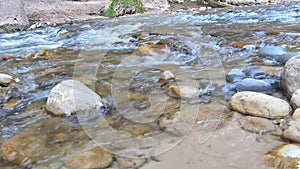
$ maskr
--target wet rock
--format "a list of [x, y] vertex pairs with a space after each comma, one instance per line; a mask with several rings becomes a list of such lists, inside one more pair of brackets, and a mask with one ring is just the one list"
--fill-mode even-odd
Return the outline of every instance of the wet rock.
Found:
[[271, 45], [265, 45], [267, 46], [263, 46], [258, 50], [258, 54], [262, 56], [271, 56], [282, 55], [288, 52], [286, 52], [286, 51], [283, 47]]
[[289, 169], [295, 168], [299, 168], [300, 158], [300, 146], [295, 144], [287, 144], [277, 147], [265, 155], [264, 159], [265, 159], [267, 165], [274, 168]]
[[15, 81], [12, 76], [5, 74], [0, 73], [0, 86], [5, 86], [6, 87], [10, 84], [14, 82], [15, 82]]
[[94, 92], [83, 84], [77, 81], [73, 80], [65, 80], [54, 87], [51, 91], [49, 96], [48, 97], [46, 106], [46, 110], [51, 113], [55, 115], [69, 115], [74, 114], [85, 109], [98, 108], [102, 107], [103, 105], [101, 101], [101, 97]]
[[0, 3], [0, 12], [1, 10], [0, 17], [0, 33], [3, 32], [8, 32], [22, 30], [29, 26], [29, 21], [27, 17], [25, 12], [23, 3], [19, 0], [2, 0]]
[[29, 60], [34, 58], [35, 56], [35, 54], [33, 53], [31, 53], [27, 55], [26, 54], [25, 59]]
[[283, 47], [270, 45], [267, 45], [262, 47], [258, 50], [258, 54], [265, 57], [273, 59], [279, 62], [284, 64], [291, 58], [295, 56], [300, 55], [300, 53], [298, 52], [287, 52]]
[[47, 135], [45, 135], [41, 136], [39, 132], [34, 130], [28, 130], [18, 134], [2, 144], [1, 149], [3, 160], [6, 162], [14, 163], [23, 166], [28, 166], [32, 163], [42, 159], [44, 158], [47, 152], [47, 151], [44, 150], [47, 149], [46, 139]]
[[235, 94], [236, 92], [236, 86], [238, 85], [234, 84], [229, 84], [225, 85], [222, 89], [222, 90], [225, 94], [225, 98], [226, 100], [230, 100], [231, 96]]
[[300, 55], [300, 52], [287, 52], [287, 53], [283, 55], [275, 56], [274, 59], [278, 62], [282, 64], [284, 64], [290, 59], [293, 57], [298, 56]]
[[141, 56], [151, 56], [156, 54], [156, 53], [160, 54], [164, 53], [164, 48], [166, 48], [162, 45], [150, 45], [146, 46], [139, 46], [137, 50]]
[[250, 69], [246, 71], [246, 75], [251, 78], [258, 79], [264, 79], [266, 76], [264, 72], [260, 70], [252, 69]]
[[33, 30], [39, 28], [45, 28], [49, 26], [56, 26], [56, 24], [52, 22], [48, 22], [42, 21], [41, 22], [37, 22], [29, 27], [27, 30]]
[[300, 143], [300, 130], [299, 132], [300, 125], [300, 121], [291, 121], [289, 124], [288, 128], [283, 132], [282, 137], [283, 139], [291, 141], [291, 142]]
[[297, 89], [293, 94], [291, 100], [290, 99], [291, 104], [294, 109], [300, 108], [300, 89]]
[[232, 69], [228, 74], [226, 77], [226, 80], [231, 83], [239, 82], [243, 80], [246, 76], [244, 72], [239, 69]]
[[261, 117], [272, 118], [281, 118], [287, 116], [291, 111], [292, 110], [290, 106], [286, 101], [264, 94], [256, 92], [239, 92], [232, 96], [230, 103], [231, 108], [236, 111], [242, 113]]
[[243, 91], [251, 91], [258, 92], [267, 93], [271, 94], [273, 89], [271, 85], [268, 83], [262, 80], [258, 80], [250, 78], [247, 78], [241, 81], [242, 82], [237, 83], [237, 87], [236, 89], [238, 92]]
[[147, 161], [147, 159], [143, 158], [128, 158], [120, 157], [116, 157], [118, 165], [120, 169], [135, 169], [139, 168], [144, 165]]
[[300, 56], [297, 56], [292, 58], [285, 64], [284, 69], [281, 78], [281, 87], [282, 87], [285, 94], [288, 98], [291, 98], [292, 94], [298, 89], [300, 88]]
[[164, 71], [161, 75], [161, 76], [159, 80], [160, 81], [164, 81], [162, 82], [170, 80], [175, 80], [175, 75], [170, 71]]
[[264, 79], [263, 81], [267, 82], [268, 83], [272, 86], [273, 89], [279, 89], [279, 81], [275, 79]]
[[76, 169], [81, 168], [81, 169], [100, 168], [105, 168], [109, 166], [111, 164], [112, 160], [112, 154], [109, 152], [100, 147], [95, 147], [88, 150], [81, 152], [70, 157], [70, 158], [66, 160], [65, 165], [71, 169]]
[[295, 110], [292, 116], [292, 119], [296, 121], [300, 121], [300, 108], [299, 108]]
[[264, 118], [248, 116], [244, 116], [238, 120], [243, 129], [245, 129], [245, 130], [257, 133], [263, 133], [273, 131], [275, 131], [280, 128], [277, 125], [273, 124], [273, 122], [269, 120]]
[[169, 88], [169, 94], [172, 96], [180, 98], [192, 98], [199, 97], [201, 92], [202, 91], [198, 88], [194, 86], [183, 85], [179, 86], [171, 85]]

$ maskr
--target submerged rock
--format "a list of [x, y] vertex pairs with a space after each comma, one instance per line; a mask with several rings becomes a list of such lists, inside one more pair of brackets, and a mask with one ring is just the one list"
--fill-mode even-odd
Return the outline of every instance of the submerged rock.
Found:
[[232, 69], [228, 74], [226, 77], [226, 80], [231, 83], [233, 82], [233, 83], [242, 81], [246, 76], [244, 72], [239, 69]]
[[231, 108], [236, 111], [242, 113], [261, 117], [272, 118], [282, 118], [288, 116], [291, 111], [292, 110], [290, 106], [286, 101], [264, 94], [256, 92], [239, 92], [232, 96], [230, 103]]
[[182, 85], [181, 86], [171, 85], [169, 88], [169, 94], [172, 96], [180, 98], [195, 98], [200, 96], [201, 90], [198, 88], [194, 86]]
[[116, 157], [119, 168], [124, 169], [134, 169], [139, 168], [144, 165], [147, 161], [147, 159], [143, 158], [130, 158], [120, 157]]
[[244, 129], [248, 131], [254, 132], [257, 133], [263, 133], [273, 131], [275, 131], [280, 128], [279, 127], [275, 125], [272, 121], [269, 120], [264, 118], [248, 116], [243, 116], [245, 117], [242, 117], [238, 120], [242, 127]]
[[99, 108], [103, 106], [102, 102], [101, 101], [101, 97], [94, 92], [83, 84], [77, 81], [73, 80], [65, 80], [54, 87], [51, 91], [49, 96], [48, 97], [46, 107], [47, 111], [55, 115], [70, 115], [86, 109]]
[[80, 168], [81, 169], [100, 168], [104, 168], [108, 167], [111, 163], [113, 159], [111, 158], [113, 157], [111, 153], [107, 151], [100, 147], [95, 147], [77, 154], [76, 154], [72, 156], [68, 159], [66, 160], [65, 165], [71, 169], [76, 169]]
[[237, 88], [235, 89], [239, 92], [240, 91], [251, 91], [258, 92], [267, 93], [271, 94], [272, 92], [272, 86], [268, 83], [262, 80], [258, 80], [250, 78], [246, 78], [237, 84]]
[[291, 100], [290, 99], [291, 105], [292, 105], [294, 109], [300, 108], [300, 89], [297, 89], [293, 94]]
[[281, 78], [281, 87], [282, 87], [284, 92], [288, 98], [291, 98], [292, 94], [298, 89], [300, 88], [300, 56], [296, 56], [292, 58], [285, 64], [283, 72]]
[[40, 136], [40, 132], [33, 130], [28, 130], [23, 132], [22, 132], [7, 141], [2, 144], [1, 149], [3, 160], [6, 162], [14, 163], [23, 166], [28, 166], [32, 163], [43, 159], [46, 155], [47, 151], [47, 135]]

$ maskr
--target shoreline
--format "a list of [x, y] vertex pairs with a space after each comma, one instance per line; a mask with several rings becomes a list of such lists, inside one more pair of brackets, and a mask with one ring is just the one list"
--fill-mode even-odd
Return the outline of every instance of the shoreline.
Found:
[[[5, 3], [11, 3], [11, 6], [8, 6], [8, 9], [4, 8], [8, 12], [13, 10], [17, 14], [12, 15], [10, 19], [4, 19], [4, 22], [0, 20], [0, 33], [5, 33], [28, 30], [32, 30], [37, 28], [41, 28], [49, 26], [54, 26], [63, 24], [83, 22], [92, 22], [98, 20], [105, 19], [109, 19], [105, 11], [107, 10], [111, 0], [83, 0], [79, 1], [65, 0], [15, 0], [13, 1], [6, 1], [2, 2], [2, 7], [8, 4]], [[197, 4], [194, 2], [177, 3], [171, 2], [167, 0], [143, 0], [144, 4], [145, 12], [143, 15], [152, 14], [162, 14], [166, 13], [168, 14], [176, 12], [185, 11], [197, 10], [201, 11], [213, 8], [212, 5], [207, 4], [205, 5]], [[224, 8], [230, 7], [237, 8], [241, 7], [254, 6], [263, 6], [283, 3], [299, 2], [299, 0], [292, 0], [287, 2], [279, 0], [274, 0], [274, 1], [267, 3], [254, 4], [237, 6], [230, 4]], [[24, 22], [17, 20], [19, 15], [18, 11], [19, 9], [15, 9], [15, 4], [21, 2], [23, 5], [23, 9], [20, 10], [23, 11], [23, 18]], [[132, 15], [124, 15], [126, 17]], [[1, 2], [0, 5], [1, 8]]]

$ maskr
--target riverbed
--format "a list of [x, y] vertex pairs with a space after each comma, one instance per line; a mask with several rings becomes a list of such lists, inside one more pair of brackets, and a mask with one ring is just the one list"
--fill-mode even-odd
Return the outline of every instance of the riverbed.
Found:
[[[254, 69], [259, 70], [278, 81], [284, 64], [259, 55], [257, 51], [260, 46], [265, 45], [283, 46], [289, 52], [300, 52], [300, 3], [291, 4], [233, 8], [211, 9], [180, 12], [172, 14], [155, 14], [127, 16], [120, 18], [81, 23], [67, 24], [29, 31], [0, 34], [0, 72], [13, 76], [16, 81], [7, 87], [0, 87], [0, 122], [0, 145], [13, 138], [16, 145], [23, 141], [23, 156], [30, 160], [8, 163], [1, 160], [0, 165], [4, 168], [67, 168], [65, 162], [69, 157], [95, 145], [100, 145], [115, 155], [108, 168], [211, 168], [269, 168], [269, 163], [263, 160], [265, 154], [277, 146], [284, 144], [279, 134], [273, 133], [260, 134], [243, 130], [238, 121], [242, 115], [230, 110], [227, 97], [222, 88], [227, 84], [226, 76], [229, 71], [236, 68], [243, 70]], [[52, 88], [60, 82], [68, 79], [75, 79], [89, 87], [102, 97], [106, 108], [99, 114], [83, 113], [68, 117], [56, 117], [48, 113], [45, 109], [46, 100]], [[205, 91], [201, 97], [190, 99], [180, 99], [170, 96], [158, 81], [163, 71], [171, 71], [176, 77], [177, 84], [197, 86]], [[280, 88], [273, 91], [272, 95], [284, 99]], [[140, 158], [133, 162], [121, 163], [121, 159]]]

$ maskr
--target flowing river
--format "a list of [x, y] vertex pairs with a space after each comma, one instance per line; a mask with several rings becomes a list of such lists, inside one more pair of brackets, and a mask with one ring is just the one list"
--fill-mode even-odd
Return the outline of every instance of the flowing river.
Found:
[[[212, 9], [201, 11], [180, 12], [175, 14], [139, 15], [95, 22], [67, 24], [35, 30], [5, 34], [0, 34], [0, 73], [8, 74], [19, 80], [6, 87], [0, 87], [0, 145], [13, 138], [12, 146], [19, 146], [20, 141], [23, 155], [16, 154], [15, 162], [10, 163], [0, 160], [0, 166], [5, 169], [18, 168], [68, 168], [65, 162], [71, 155], [79, 153], [92, 146], [99, 144], [114, 154], [113, 160], [108, 168], [225, 168], [269, 168], [270, 164], [263, 160], [264, 155], [275, 147], [284, 143], [276, 133], [254, 133], [243, 130], [237, 120], [241, 115], [230, 110], [228, 104], [230, 96], [222, 89], [226, 84], [226, 74], [233, 68], [244, 70], [254, 69], [262, 71], [273, 80], [279, 80], [283, 64], [272, 59], [258, 55], [257, 48], [262, 45], [284, 46], [288, 52], [300, 52], [300, 4], [288, 4], [255, 7]], [[82, 113], [68, 117], [56, 117], [46, 112], [45, 108], [47, 97], [54, 86], [60, 82], [68, 79], [75, 79], [82, 82], [101, 96], [106, 106], [102, 116]], [[174, 73], [178, 84], [198, 86], [204, 94], [194, 99], [180, 99], [169, 96], [158, 81], [162, 72], [169, 70]], [[278, 89], [271, 94], [277, 97], [282, 97], [282, 92]]]

